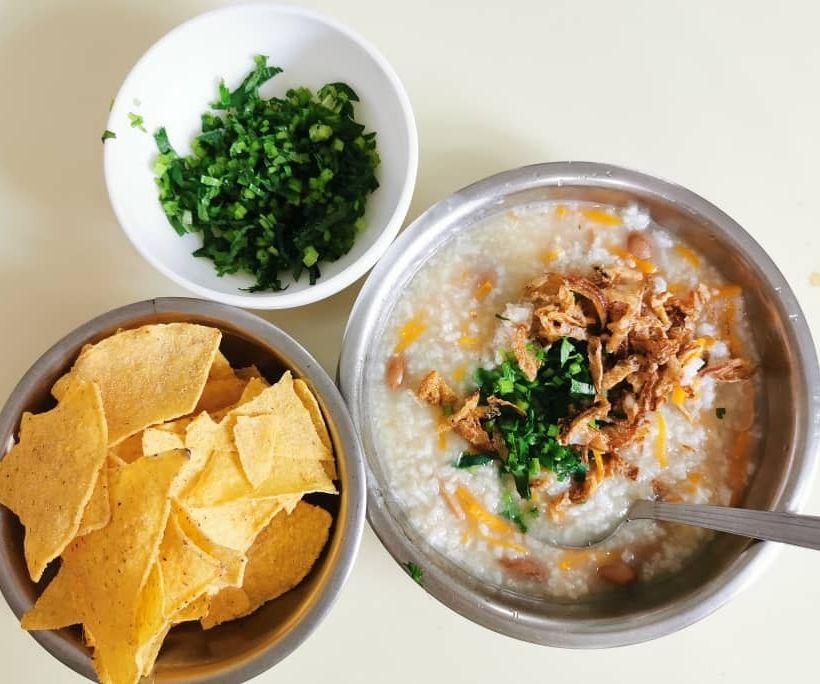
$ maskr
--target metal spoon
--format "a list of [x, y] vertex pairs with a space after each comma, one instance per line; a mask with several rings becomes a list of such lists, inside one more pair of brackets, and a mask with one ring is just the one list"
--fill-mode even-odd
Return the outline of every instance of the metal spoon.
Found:
[[554, 546], [570, 548], [585, 548], [597, 545], [614, 535], [626, 522], [641, 519], [648, 519], [685, 524], [762, 540], [773, 541], [820, 550], [820, 517], [772, 511], [764, 511], [696, 504], [675, 504], [646, 500], [638, 500], [631, 504], [624, 517], [598, 537], [575, 544], [560, 540], [554, 540]]

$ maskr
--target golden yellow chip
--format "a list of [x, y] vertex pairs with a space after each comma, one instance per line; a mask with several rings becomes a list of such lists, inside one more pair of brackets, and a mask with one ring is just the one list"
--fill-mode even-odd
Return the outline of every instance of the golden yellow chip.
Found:
[[215, 543], [245, 553], [259, 533], [282, 508], [282, 504], [276, 497], [268, 499], [242, 499], [213, 506], [201, 507], [185, 506], [186, 513], [200, 531]]
[[336, 493], [336, 489], [326, 472], [321, 461], [279, 459], [274, 464], [271, 476], [253, 491], [253, 496], [265, 498], [296, 494], [300, 495], [313, 492]]
[[102, 681], [134, 683], [142, 671], [138, 658], [141, 647], [140, 636], [150, 632], [143, 588], [147, 585], [170, 512], [170, 494], [173, 481], [188, 456], [184, 451], [174, 451], [159, 456], [142, 458], [129, 465], [111, 469], [109, 482], [112, 516], [106, 527], [77, 539], [64, 551], [61, 569], [30, 611], [23, 616], [22, 625], [25, 629], [54, 629], [81, 622], [95, 640], [95, 662]]
[[175, 624], [191, 621], [197, 621], [203, 618], [208, 612], [212, 595], [208, 593], [203, 593], [184, 608], [177, 612], [172, 621]]
[[[148, 428], [142, 431], [142, 453], [146, 456], [151, 456], [175, 449], [185, 449], [185, 430], [191, 422], [191, 418], [181, 418], [172, 422]], [[133, 438], [129, 437], [128, 441]]]
[[315, 426], [313, 417], [295, 390], [295, 384], [288, 370], [276, 384], [266, 389], [253, 400], [236, 408], [231, 414], [238, 416], [243, 415], [247, 416], [267, 413], [275, 416], [279, 423], [277, 440], [283, 454], [288, 458], [302, 460], [330, 460], [332, 457]]
[[193, 482], [185, 491], [181, 498], [186, 504], [199, 507], [216, 505], [248, 497], [253, 493], [253, 489], [246, 477], [240, 463], [238, 454], [233, 450], [211, 452], [207, 462]]
[[100, 387], [108, 428], [109, 443], [114, 445], [152, 425], [165, 422], [190, 413], [198, 403], [221, 338], [221, 333], [214, 328], [186, 323], [154, 324], [120, 332], [84, 350], [75, 363], [69, 375], [55, 385], [52, 391], [59, 399], [69, 384], [78, 379], [96, 382]]
[[261, 394], [266, 389], [271, 386], [266, 379], [260, 376], [252, 378], [249, 380], [240, 398], [237, 403], [237, 407], [247, 403], [253, 400]]
[[327, 457], [325, 460], [325, 468], [329, 477], [334, 480], [338, 477], [336, 472], [335, 461], [332, 442], [319, 404], [315, 396], [306, 383], [300, 379], [296, 379], [293, 383], [294, 391], [302, 402], [309, 414], [314, 425], [314, 427], [320, 440], [327, 451]]
[[163, 644], [166, 637], [171, 628], [177, 622], [171, 621], [164, 628], [154, 639], [153, 641], [143, 646], [140, 651], [139, 660], [142, 661], [142, 669], [141, 676], [146, 678], [150, 676]]
[[219, 560], [211, 556], [192, 541], [183, 531], [176, 514], [172, 512], [160, 547], [158, 564], [163, 582], [163, 598], [162, 613], [165, 619], [171, 620], [175, 614], [204, 592], [221, 577], [223, 568]]
[[230, 586], [241, 586], [247, 562], [247, 558], [244, 551], [239, 551], [217, 544], [200, 530], [197, 524], [188, 514], [183, 507], [178, 505], [174, 507], [178, 524], [185, 535], [210, 556], [218, 560], [221, 565], [221, 575], [208, 590], [209, 594], [215, 593], [219, 588]]
[[254, 365], [242, 368], [239, 368], [234, 371], [237, 377], [244, 380], [248, 381], [254, 378], [259, 379], [263, 379], [262, 375], [258, 368]]
[[223, 355], [221, 351], [217, 350], [211, 366], [209, 370], [208, 379], [211, 380], [215, 380], [234, 376], [234, 370], [231, 366], [227, 358]]
[[136, 612], [135, 631], [135, 640], [136, 646], [134, 654], [135, 664], [135, 671], [142, 675], [147, 673], [152, 669], [159, 652], [163, 640], [171, 625], [170, 620], [166, 619], [163, 613], [165, 590], [164, 581], [159, 563], [155, 562], [152, 567], [140, 597]]
[[72, 384], [55, 409], [39, 415], [24, 415], [21, 426], [19, 441], [0, 462], [0, 502], [18, 515], [25, 528], [24, 551], [30, 576], [37, 582], [49, 562], [59, 555], [77, 534], [83, 514], [92, 496], [99, 473], [105, 463], [108, 439], [100, 392], [95, 384], [83, 381]]
[[131, 463], [144, 455], [142, 447], [142, 433], [137, 433], [114, 446], [110, 447], [110, 454], [121, 462], [125, 464]]
[[185, 431], [185, 445], [190, 453], [190, 460], [182, 470], [175, 486], [175, 493], [186, 495], [188, 490], [199, 480], [212, 452], [216, 450], [233, 449], [226, 427], [214, 422], [207, 413], [202, 413], [188, 424]]
[[233, 431], [235, 444], [243, 470], [248, 479], [253, 486], [258, 486], [270, 476], [276, 455], [280, 420], [279, 416], [272, 414], [265, 414], [256, 416], [237, 416]]
[[327, 541], [332, 520], [331, 515], [323, 509], [301, 501], [290, 515], [280, 512], [258, 536], [248, 552], [248, 563], [242, 587], [224, 589], [211, 599], [207, 615], [201, 621], [203, 628], [208, 629], [221, 623], [249, 614], [268, 601], [276, 598], [299, 584], [314, 565]]
[[330, 436], [328, 432], [320, 406], [315, 396], [303, 379], [297, 379], [293, 381], [293, 390], [307, 410], [312, 421], [316, 432], [321, 442], [328, 452], [332, 452], [333, 448]]
[[206, 383], [199, 401], [195, 409], [196, 414], [203, 411], [214, 413], [235, 405], [240, 399], [248, 382], [235, 376], [216, 379], [209, 379]]
[[108, 461], [106, 461], [101, 468], [91, 497], [83, 513], [77, 535], [82, 536], [103, 527], [109, 523], [111, 514], [110, 509], [108, 485]]

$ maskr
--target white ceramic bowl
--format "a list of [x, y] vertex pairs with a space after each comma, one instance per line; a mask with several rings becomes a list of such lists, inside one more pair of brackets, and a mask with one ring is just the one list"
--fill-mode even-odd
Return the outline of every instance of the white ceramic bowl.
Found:
[[[147, 51], [128, 75], [114, 101], [107, 126], [117, 137], [104, 142], [105, 178], [112, 206], [124, 231], [138, 251], [160, 272], [199, 296], [234, 305], [260, 309], [290, 308], [321, 300], [347, 287], [374, 265], [398, 233], [408, 209], [416, 177], [418, 154], [417, 132], [409, 99], [395, 72], [382, 55], [359, 35], [329, 18], [301, 8], [263, 3], [225, 7], [197, 16], [168, 33]], [[254, 280], [247, 273], [218, 277], [210, 260], [190, 254], [202, 243], [198, 234], [179, 237], [167, 221], [160, 205], [152, 169], [157, 150], [151, 133], [163, 125], [179, 154], [189, 154], [191, 140], [200, 130], [200, 116], [216, 98], [220, 77], [233, 88], [253, 67], [254, 55], [268, 55], [269, 63], [285, 70], [263, 87], [262, 96], [283, 95], [288, 88], [303, 85], [315, 90], [328, 82], [346, 81], [361, 97], [354, 116], [369, 129], [377, 132], [377, 149], [382, 161], [377, 176], [381, 186], [368, 199], [365, 228], [348, 254], [336, 262], [321, 264], [322, 277], [311, 287], [304, 276], [297, 282], [284, 278], [289, 285], [283, 292], [243, 292]], [[147, 133], [130, 126], [128, 112], [143, 116]]]

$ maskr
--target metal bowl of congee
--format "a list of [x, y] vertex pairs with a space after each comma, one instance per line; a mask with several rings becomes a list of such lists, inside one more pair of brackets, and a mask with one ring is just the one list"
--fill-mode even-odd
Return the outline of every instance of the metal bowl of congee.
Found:
[[348, 324], [340, 364], [340, 381], [367, 455], [370, 524], [393, 556], [424, 589], [458, 613], [491, 629], [530, 642], [565, 647], [609, 647], [653, 639], [689, 625], [719, 608], [759, 575], [777, 551], [777, 545], [648, 519], [628, 522], [602, 543], [584, 547], [620, 518], [632, 502], [643, 499], [794, 512], [806, 494], [817, 457], [820, 416], [820, 374], [810, 332], [793, 293], [773, 261], [734, 220], [703, 198], [672, 183], [610, 165], [572, 162], [528, 166], [481, 180], [434, 205], [401, 235], [365, 283]]

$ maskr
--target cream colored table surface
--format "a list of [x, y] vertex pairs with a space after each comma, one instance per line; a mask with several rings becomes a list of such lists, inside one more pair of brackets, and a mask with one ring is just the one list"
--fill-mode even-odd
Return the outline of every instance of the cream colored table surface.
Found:
[[[812, 272], [820, 272], [820, 40], [820, 6], [815, 2], [538, 0], [381, 2], [331, 0], [309, 3], [352, 25], [382, 48], [403, 79], [415, 109], [420, 137], [420, 171], [409, 220], [440, 198], [478, 178], [525, 163], [566, 159], [609, 161], [672, 179], [707, 197], [732, 215], [762, 244], [786, 274], [820, 340], [820, 288], [811, 286]], [[60, 1], [0, 0], [0, 401], [45, 348], [79, 324], [108, 309], [149, 297], [186, 294], [142, 260], [116, 225], [104, 188], [100, 141], [109, 102], [131, 65], [150, 44], [179, 22], [221, 3], [192, 0], [96, 0]], [[459, 682], [566, 681], [768, 682], [791, 676], [816, 682], [820, 554], [785, 548], [772, 569], [741, 597], [701, 623], [650, 644], [599, 652], [569, 652], [520, 643], [474, 625], [439, 604], [410, 581], [367, 528], [353, 574], [332, 613], [303, 647], [257, 681]], [[345, 321], [358, 285], [329, 300], [297, 311], [261, 314], [297, 337], [333, 372]], [[49, 656], [20, 628], [4, 602], [0, 601], [0, 682], [77, 682], [81, 679]], [[820, 514], [820, 489], [816, 485], [806, 511]]]

